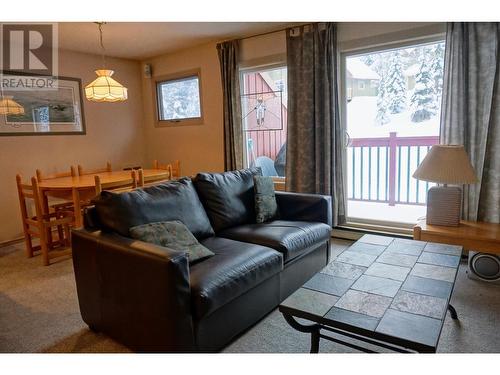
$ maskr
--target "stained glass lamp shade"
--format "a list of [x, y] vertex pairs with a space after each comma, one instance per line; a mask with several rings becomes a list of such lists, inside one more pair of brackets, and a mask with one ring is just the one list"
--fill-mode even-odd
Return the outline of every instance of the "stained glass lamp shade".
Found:
[[0, 97], [0, 114], [3, 115], [21, 115], [25, 113], [24, 108], [19, 104], [13, 100], [11, 96], [3, 96], [5, 97]]
[[99, 77], [85, 87], [85, 94], [87, 99], [96, 102], [115, 102], [127, 100], [128, 95], [127, 92], [127, 88], [122, 85], [111, 77], [115, 71], [111, 70], [102, 69], [94, 71]]

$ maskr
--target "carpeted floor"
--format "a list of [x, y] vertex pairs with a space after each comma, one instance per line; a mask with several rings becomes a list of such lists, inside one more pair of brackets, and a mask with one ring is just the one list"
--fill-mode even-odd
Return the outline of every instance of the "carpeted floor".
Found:
[[[40, 257], [25, 259], [23, 244], [0, 248], [0, 352], [128, 352], [128, 349], [101, 334], [96, 334], [90, 331], [80, 317], [71, 259], [62, 260], [48, 267], [42, 267]], [[459, 314], [459, 322], [452, 321], [448, 315], [442, 332], [438, 352], [500, 352], [500, 335], [497, 330], [500, 325], [500, 286], [469, 280], [466, 275], [466, 264], [462, 263], [452, 302]], [[288, 326], [278, 311], [276, 309], [225, 348], [223, 352], [296, 353], [304, 353], [309, 351], [309, 336], [298, 332]], [[320, 351], [329, 353], [342, 352], [351, 352], [349, 348], [321, 340]], [[331, 254], [335, 257], [351, 244], [347, 241], [333, 240]]]

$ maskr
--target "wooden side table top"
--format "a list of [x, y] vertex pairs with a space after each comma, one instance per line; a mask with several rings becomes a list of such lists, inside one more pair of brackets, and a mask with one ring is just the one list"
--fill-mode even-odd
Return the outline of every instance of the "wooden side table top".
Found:
[[419, 240], [460, 245], [467, 249], [493, 253], [500, 253], [500, 224], [481, 222], [461, 221], [459, 227], [430, 225], [426, 224], [425, 219], [420, 221], [415, 225], [413, 233], [414, 239]]

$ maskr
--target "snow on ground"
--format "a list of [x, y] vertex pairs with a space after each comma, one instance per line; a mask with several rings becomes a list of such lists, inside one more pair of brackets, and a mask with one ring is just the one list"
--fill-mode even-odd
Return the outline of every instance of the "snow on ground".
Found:
[[398, 137], [407, 136], [439, 136], [439, 117], [440, 109], [437, 110], [437, 115], [429, 120], [418, 123], [411, 122], [411, 108], [399, 114], [389, 114], [391, 120], [388, 124], [380, 125], [376, 124], [375, 120], [377, 112], [377, 96], [359, 96], [353, 98], [347, 105], [347, 130], [351, 138], [388, 137], [390, 132], [397, 132]]

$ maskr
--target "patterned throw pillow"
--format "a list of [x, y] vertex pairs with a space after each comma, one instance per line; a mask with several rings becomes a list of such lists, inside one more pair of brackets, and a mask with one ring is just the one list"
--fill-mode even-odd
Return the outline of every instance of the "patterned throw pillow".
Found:
[[209, 257], [214, 255], [214, 253], [199, 243], [194, 236], [182, 222], [178, 221], [163, 221], [131, 227], [129, 231], [132, 238], [162, 246], [167, 247], [173, 250], [184, 251], [188, 252], [189, 262], [192, 263], [195, 261]]
[[271, 177], [267, 176], [257, 176], [257, 174], [254, 178], [255, 204], [256, 216], [256, 223], [263, 223], [271, 220], [277, 218], [278, 214], [278, 209], [276, 200], [275, 196], [274, 183]]

